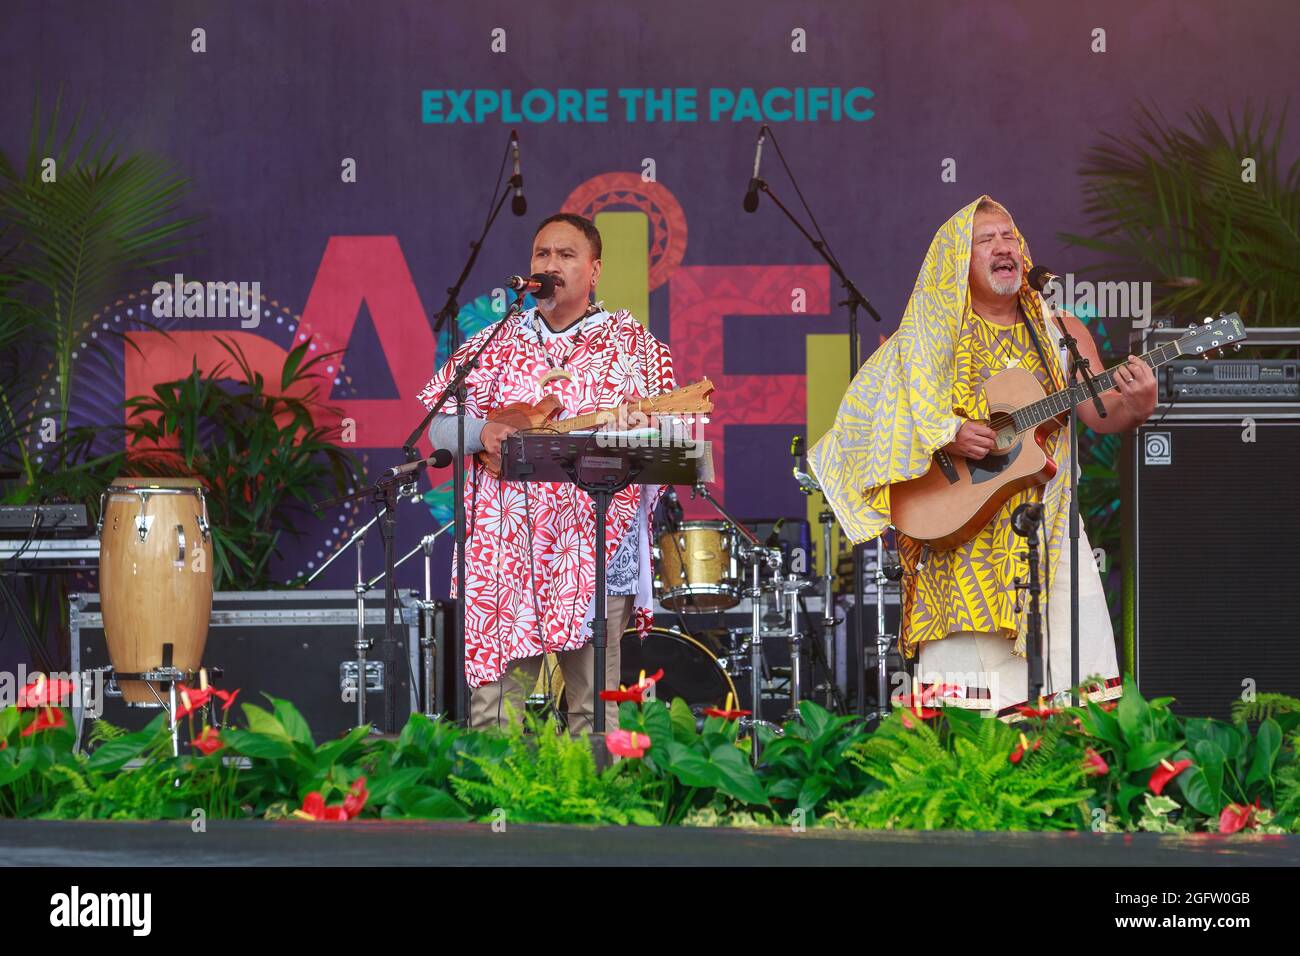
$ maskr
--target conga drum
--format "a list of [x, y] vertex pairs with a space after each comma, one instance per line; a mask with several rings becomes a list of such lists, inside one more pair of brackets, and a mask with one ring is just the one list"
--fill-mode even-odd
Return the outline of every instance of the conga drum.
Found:
[[[117, 674], [138, 674], [154, 670], [166, 664], [164, 645], [171, 644], [170, 665], [184, 672], [196, 671], [201, 665], [212, 606], [212, 555], [205, 496], [198, 480], [185, 478], [118, 478], [101, 497], [99, 573], [103, 622], [110, 661]], [[159, 682], [119, 681], [124, 701], [133, 706], [159, 706], [167, 697]]]

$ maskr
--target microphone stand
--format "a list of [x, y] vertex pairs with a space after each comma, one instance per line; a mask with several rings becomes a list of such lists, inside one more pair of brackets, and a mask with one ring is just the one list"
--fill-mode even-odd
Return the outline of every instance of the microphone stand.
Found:
[[[878, 324], [882, 319], [870, 302], [847, 275], [832, 252], [806, 202], [774, 134], [768, 129], [783, 165], [820, 238], [815, 238], [779, 199], [765, 180], [756, 178], [751, 181], [751, 189], [755, 188], [767, 194], [774, 204], [808, 241], [837, 277], [847, 297], [836, 305], [848, 307], [849, 349], [849, 381], [853, 380], [859, 368], [858, 308], [864, 308]], [[856, 678], [857, 696], [857, 714], [860, 719], [866, 719], [865, 634], [865, 622], [863, 610], [865, 606], [863, 545], [855, 545], [853, 551], [855, 616], [854, 641], [857, 658]]]
[[[1079, 455], [1077, 406], [1084, 396], [1075, 392], [1078, 387], [1078, 379], [1082, 380], [1083, 388], [1093, 401], [1099, 417], [1105, 419], [1107, 413], [1090, 368], [1090, 361], [1081, 355], [1077, 347], [1077, 340], [1068, 333], [1062, 320], [1060, 324], [1061, 344], [1068, 349], [1071, 359], [1069, 382], [1071, 398], [1068, 420], [1071, 465], [1069, 478], [1070, 484], [1070, 509], [1069, 513], [1070, 561], [1070, 653], [1071, 657], [1070, 678], [1071, 704], [1078, 707], [1080, 701], [1079, 687], [1080, 681], [1079, 665], [1080, 645], [1079, 622], [1079, 554], [1080, 521], [1078, 495]], [[1035, 706], [1035, 701], [1029, 701], [1029, 706]]]
[[[421, 467], [412, 472], [395, 475], [383, 475], [373, 485], [356, 492], [318, 502], [313, 508], [318, 511], [349, 501], [369, 497], [378, 507], [376, 515], [384, 548], [385, 576], [385, 615], [382, 657], [385, 672], [383, 714], [383, 733], [396, 733], [396, 642], [394, 634], [395, 593], [396, 589], [393, 577], [393, 539], [396, 521], [395, 513], [402, 488], [417, 479], [425, 464], [421, 461]], [[358, 543], [358, 582], [356, 588], [359, 620], [357, 645], [359, 670], [357, 679], [358, 719], [362, 724], [365, 720], [364, 698], [368, 678], [365, 671], [364, 602], [365, 585], [361, 575], [361, 551]], [[361, 541], [358, 533], [349, 543]], [[362, 531], [368, 530], [373, 521]]]
[[1042, 635], [1040, 601], [1041, 587], [1039, 569], [1038, 529], [1041, 525], [1041, 513], [1036, 518], [1029, 505], [1021, 504], [1012, 516], [1012, 528], [1014, 533], [1026, 539], [1026, 555], [1029, 573], [1027, 582], [1017, 581], [1016, 588], [1029, 591], [1030, 616], [1028, 623], [1026, 649], [1027, 677], [1027, 706], [1035, 707], [1042, 694], [1044, 680]]
[[[454, 500], [456, 612], [455, 616], [454, 653], [462, 665], [455, 693], [455, 718], [459, 720], [467, 717], [467, 690], [463, 670], [465, 646], [465, 532], [466, 524], [464, 511], [465, 457], [464, 407], [466, 398], [464, 384], [470, 372], [477, 367], [479, 357], [498, 332], [498, 327], [485, 341], [483, 345], [456, 375], [430, 411], [408, 437], [403, 447], [407, 460], [415, 460], [418, 456], [415, 446], [425, 430], [453, 393], [456, 397], [457, 441], [453, 463], [453, 496]], [[447, 289], [448, 298], [436, 318], [434, 329], [436, 335], [447, 324], [449, 340], [449, 355], [454, 355], [461, 345], [457, 317], [460, 311], [459, 296], [477, 260], [490, 229], [515, 188], [522, 185], [521, 177], [512, 176], [491, 210], [478, 239], [470, 243], [470, 253], [455, 284]], [[499, 325], [517, 312], [514, 306], [523, 303], [520, 296]]]

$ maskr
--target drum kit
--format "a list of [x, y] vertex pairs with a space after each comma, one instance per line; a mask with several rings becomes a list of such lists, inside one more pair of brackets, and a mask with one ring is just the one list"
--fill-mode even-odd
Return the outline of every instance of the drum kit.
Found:
[[[779, 732], [764, 715], [799, 720], [798, 703], [806, 697], [822, 697], [831, 709], [843, 710], [833, 671], [835, 614], [834, 597], [827, 580], [803, 573], [808, 555], [791, 555], [779, 532], [783, 521], [776, 522], [765, 540], [726, 510], [701, 482], [692, 491], [719, 514], [720, 520], [683, 520], [674, 489], [666, 493], [665, 519], [655, 533], [655, 598], [678, 617], [679, 628], [655, 628], [644, 641], [637, 641], [635, 629], [624, 634], [621, 667], [631, 683], [638, 673], [664, 669], [665, 677], [657, 697], [682, 697], [696, 712], [721, 705], [729, 693], [753, 714], [741, 726], [767, 726]], [[748, 627], [707, 627], [709, 617], [736, 608], [748, 597], [751, 620]], [[805, 597], [820, 593], [823, 599], [822, 627], [815, 633], [804, 628], [812, 616], [801, 614]], [[772, 640], [783, 641], [790, 654], [788, 668], [773, 667], [763, 646]], [[809, 656], [826, 679], [814, 688], [808, 688]], [[823, 568], [831, 562], [829, 527], [827, 523]], [[788, 707], [774, 711], [768, 702], [785, 698]]]

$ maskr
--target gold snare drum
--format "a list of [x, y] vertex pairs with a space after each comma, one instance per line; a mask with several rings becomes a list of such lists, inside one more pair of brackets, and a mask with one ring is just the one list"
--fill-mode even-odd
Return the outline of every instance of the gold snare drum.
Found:
[[680, 612], [705, 612], [729, 609], [737, 605], [742, 597], [742, 582], [736, 532], [723, 521], [684, 521], [678, 531], [662, 533], [657, 540], [656, 556], [659, 561], [659, 574], [656, 579], [656, 593], [662, 605]]

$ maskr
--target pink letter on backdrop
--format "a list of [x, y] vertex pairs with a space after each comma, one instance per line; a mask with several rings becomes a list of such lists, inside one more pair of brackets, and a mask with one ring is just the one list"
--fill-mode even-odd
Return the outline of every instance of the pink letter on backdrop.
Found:
[[[713, 492], [725, 505], [725, 438], [727, 426], [787, 424], [802, 428], [806, 423], [805, 373], [732, 375], [724, 373], [724, 316], [786, 316], [795, 324], [810, 315], [827, 314], [829, 270], [823, 264], [755, 266], [679, 266], [670, 277], [670, 343], [679, 386], [707, 376], [715, 383], [714, 410], [702, 436], [712, 443], [716, 477]], [[704, 502], [682, 502], [689, 517], [715, 517], [715, 513]], [[806, 312], [791, 313], [792, 294], [797, 287], [806, 290]]]

